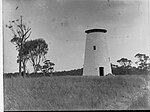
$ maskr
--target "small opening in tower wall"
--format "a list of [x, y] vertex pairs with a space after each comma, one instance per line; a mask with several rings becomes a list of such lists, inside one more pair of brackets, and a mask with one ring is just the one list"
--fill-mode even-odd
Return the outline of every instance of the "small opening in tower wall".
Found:
[[99, 74], [100, 76], [104, 76], [104, 67], [99, 67]]
[[93, 46], [93, 50], [96, 50], [96, 46]]

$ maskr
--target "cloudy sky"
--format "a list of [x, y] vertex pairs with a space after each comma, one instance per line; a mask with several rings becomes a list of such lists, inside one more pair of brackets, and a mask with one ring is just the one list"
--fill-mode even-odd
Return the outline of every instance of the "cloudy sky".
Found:
[[[83, 67], [85, 46], [85, 41], [86, 37], [85, 30], [93, 28], [104, 28], [108, 30], [107, 34], [109, 51], [110, 57], [112, 63], [117, 64], [115, 61], [123, 57], [130, 59], [134, 62], [135, 60], [134, 55], [137, 53], [146, 53], [148, 56], [150, 51], [149, 47], [148, 26], [148, 0], [3, 0], [3, 26], [8, 23], [9, 20], [14, 20], [18, 19], [22, 15], [25, 23], [29, 25], [32, 29], [32, 33], [30, 39], [41, 38], [45, 39], [49, 46], [49, 50], [46, 56], [50, 60], [55, 63], [55, 69], [56, 71], [76, 69]], [[10, 39], [12, 38], [12, 34], [7, 28], [3, 27], [4, 55], [4, 72], [18, 72], [18, 64], [16, 63], [17, 53], [14, 45], [10, 43]], [[28, 69], [32, 70], [29, 63]], [[18, 9], [15, 8], [18, 6]]]

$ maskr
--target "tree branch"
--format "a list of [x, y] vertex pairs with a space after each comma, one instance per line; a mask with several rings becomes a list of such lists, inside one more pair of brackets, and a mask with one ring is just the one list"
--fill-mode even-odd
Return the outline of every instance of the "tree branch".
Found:
[[31, 33], [31, 31], [27, 37], [26, 37], [24, 41], [25, 41], [30, 37]]
[[25, 36], [31, 29], [30, 27], [25, 33], [23, 36]]

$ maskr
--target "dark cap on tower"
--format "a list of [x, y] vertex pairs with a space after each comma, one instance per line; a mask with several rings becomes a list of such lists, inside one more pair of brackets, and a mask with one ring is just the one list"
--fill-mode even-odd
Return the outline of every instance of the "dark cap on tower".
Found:
[[106, 33], [108, 31], [105, 29], [89, 29], [91, 30], [86, 30], [85, 33], [90, 33], [97, 32], [101, 32]]

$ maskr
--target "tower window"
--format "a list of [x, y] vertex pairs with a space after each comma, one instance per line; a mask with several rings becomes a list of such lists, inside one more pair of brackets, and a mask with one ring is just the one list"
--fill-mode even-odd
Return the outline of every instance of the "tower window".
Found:
[[96, 50], [96, 46], [93, 46], [93, 50]]

